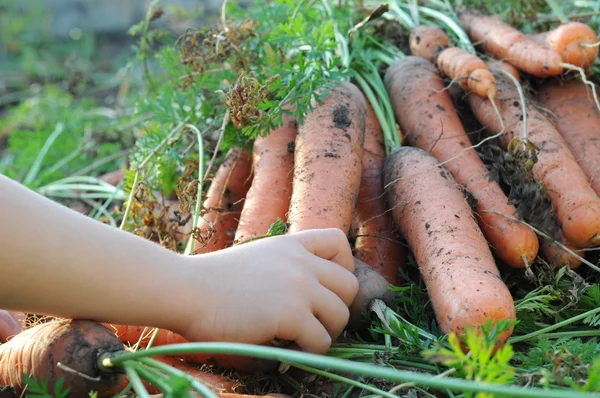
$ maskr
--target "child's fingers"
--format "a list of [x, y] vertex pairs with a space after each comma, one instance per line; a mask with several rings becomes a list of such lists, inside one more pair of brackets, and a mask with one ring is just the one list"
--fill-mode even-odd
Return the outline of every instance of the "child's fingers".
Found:
[[289, 331], [289, 334], [285, 334], [279, 338], [286, 340], [294, 341], [302, 351], [304, 351], [319, 354], [325, 354], [331, 345], [332, 339], [330, 335], [321, 322], [311, 315], [300, 322], [294, 323]]
[[355, 271], [351, 248], [347, 238], [342, 230], [335, 228], [330, 229], [308, 230], [295, 233], [291, 235], [301, 243], [308, 251], [321, 258], [332, 261], [342, 266], [351, 272]]
[[16, 320], [10, 313], [4, 310], [0, 310], [0, 343], [6, 342], [8, 338], [12, 337], [21, 332], [22, 328], [21, 323]]
[[321, 322], [333, 339], [335, 339], [342, 333], [348, 322], [350, 317], [350, 312], [347, 304], [341, 301], [339, 297], [329, 290], [325, 289], [319, 289], [318, 293], [313, 296], [313, 313], [317, 319]]
[[354, 274], [334, 263], [330, 261], [320, 259], [316, 259], [316, 261], [307, 262], [303, 265], [306, 267], [311, 267], [311, 271], [316, 275], [321, 285], [337, 295], [343, 302], [346, 306], [350, 306], [354, 300], [359, 288], [358, 280]]

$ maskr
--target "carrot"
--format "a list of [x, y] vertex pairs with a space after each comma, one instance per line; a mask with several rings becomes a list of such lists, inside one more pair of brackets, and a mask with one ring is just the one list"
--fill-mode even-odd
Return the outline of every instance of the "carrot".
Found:
[[[600, 199], [590, 186], [585, 174], [577, 163], [567, 144], [549, 120], [531, 104], [527, 104], [527, 140], [539, 148], [537, 161], [532, 170], [536, 179], [542, 182], [547, 190], [563, 233], [566, 240], [578, 247], [588, 247], [600, 244]], [[502, 143], [507, 149], [513, 140], [522, 138], [524, 117], [517, 89], [502, 76], [496, 74], [498, 97], [495, 101], [504, 121], [505, 131], [500, 137]], [[470, 94], [468, 99], [474, 115], [484, 127], [493, 132], [498, 132], [502, 129], [492, 105], [489, 100]]]
[[[459, 85], [463, 90], [473, 92], [483, 97], [494, 97], [496, 93], [495, 86], [495, 81], [486, 64], [478, 57], [460, 48], [446, 44], [444, 49], [442, 44], [450, 41], [444, 31], [437, 27], [422, 25], [412, 29], [410, 39], [411, 51], [414, 56], [421, 56], [431, 63], [437, 65], [443, 75], [457, 81]], [[432, 48], [431, 43], [437, 43]], [[441, 38], [445, 35], [445, 39]]]
[[[479, 328], [489, 320], [494, 324], [500, 321], [516, 319], [514, 303], [509, 290], [503, 282], [487, 243], [459, 186], [444, 166], [429, 153], [414, 147], [401, 147], [387, 156], [384, 166], [384, 181], [387, 191], [387, 198], [394, 220], [407, 240], [425, 283], [429, 297], [442, 332], [462, 335], [466, 327]], [[500, 345], [512, 334], [512, 328], [501, 333], [498, 337]]]
[[387, 206], [384, 195], [382, 170], [386, 152], [383, 139], [383, 130], [373, 109], [367, 100], [367, 114], [363, 154], [361, 183], [354, 218], [355, 227], [353, 233], [355, 237], [354, 252], [355, 257], [369, 265], [386, 278], [388, 282], [394, 285], [399, 285], [398, 270], [403, 268], [406, 260], [407, 252], [404, 246], [400, 244], [394, 230], [393, 222], [387, 211]]
[[422, 57], [434, 64], [437, 62], [437, 58], [440, 52], [452, 45], [450, 40], [444, 30], [437, 26], [433, 25], [418, 25], [412, 29], [409, 36], [409, 42], [410, 50], [412, 55]]
[[[565, 266], [569, 266], [569, 268], [574, 269], [579, 268], [582, 262], [581, 260], [570, 253], [564, 250], [554, 242], [545, 238], [541, 238], [541, 249], [546, 259], [552, 263], [558, 268]], [[566, 241], [561, 233], [559, 236], [558, 241], [563, 245], [572, 251], [577, 252], [578, 249], [572, 244]], [[577, 253], [581, 258], [585, 258], [585, 252], [579, 252]]]
[[228, 151], [223, 162], [220, 166], [211, 184], [203, 205], [207, 212], [198, 222], [199, 237], [194, 243], [194, 254], [213, 252], [232, 245], [239, 218], [243, 205], [243, 201], [250, 187], [252, 179], [252, 161], [248, 152], [237, 148], [233, 148]]
[[359, 286], [357, 294], [353, 302], [349, 308], [350, 312], [350, 317], [347, 326], [347, 330], [359, 330], [368, 327], [370, 323], [363, 316], [364, 313], [369, 311], [369, 307], [372, 301], [376, 299], [380, 299], [388, 305], [392, 305], [395, 295], [389, 288], [390, 284], [383, 276], [369, 265], [354, 257], [354, 274], [358, 281]]
[[294, 146], [297, 133], [296, 120], [284, 114], [284, 124], [264, 137], [258, 136], [254, 142], [253, 153], [253, 166], [254, 174], [251, 186], [247, 194], [240, 217], [238, 228], [235, 235], [235, 242], [237, 243], [267, 234], [270, 225], [280, 219], [285, 222], [287, 212], [289, 208], [292, 189], [292, 180], [294, 161]]
[[[54, 320], [25, 330], [6, 343], [0, 346], [0, 385], [11, 386], [17, 394], [21, 394], [26, 386], [24, 378], [25, 373], [39, 381], [48, 382], [49, 390], [53, 391], [54, 385], [60, 378], [64, 378], [64, 388], [69, 388], [71, 396], [88, 396], [90, 391], [96, 391], [99, 397], [112, 397], [119, 392], [125, 379], [125, 373], [103, 373], [97, 369], [98, 354], [105, 352], [116, 352], [124, 349], [123, 344], [105, 327], [98, 323], [80, 320]], [[65, 366], [77, 372], [65, 371]], [[89, 378], [82, 377], [75, 372], [89, 376]]]
[[[278, 366], [278, 362], [274, 361], [267, 361], [262, 359], [242, 356], [226, 355], [219, 355], [199, 353], [195, 354], [178, 355], [177, 357], [195, 364], [204, 364], [223, 369], [229, 369], [244, 373], [251, 373], [270, 372], [276, 370]], [[110, 329], [123, 343], [132, 344], [136, 344], [140, 342], [139, 347], [147, 347], [155, 329], [150, 327], [146, 328], [141, 326], [110, 324], [106, 323], [104, 325]], [[189, 341], [180, 335], [168, 330], [160, 329], [152, 345], [157, 346], [188, 343]]]
[[489, 54], [514, 66], [519, 70], [540, 78], [559, 75], [563, 70], [561, 55], [540, 45], [526, 35], [515, 28], [503, 22], [498, 16], [486, 15], [473, 11], [467, 11], [460, 14], [460, 23], [472, 40], [478, 43]]
[[581, 168], [587, 176], [593, 190], [600, 196], [600, 136], [600, 112], [595, 106], [591, 99], [586, 85], [577, 80], [571, 80], [567, 82], [549, 81], [543, 84], [538, 90], [537, 99], [543, 107], [547, 108], [552, 114], [548, 116], [567, 144]]
[[305, 122], [299, 129], [295, 147], [294, 160], [293, 191], [288, 215], [289, 233], [312, 229], [331, 228], [338, 228], [348, 234], [352, 220], [352, 214], [356, 204], [360, 187], [366, 115], [366, 102], [363, 94], [354, 84], [346, 82], [338, 85], [321, 104], [315, 104], [312, 112], [306, 116]]
[[599, 39], [597, 35], [591, 27], [583, 23], [575, 21], [572, 21], [567, 23], [561, 24], [555, 28], [548, 31], [530, 35], [531, 39], [540, 45], [552, 50], [560, 55], [564, 63], [572, 64], [579, 67], [586, 68], [590, 67], [598, 55], [598, 44]]
[[3, 310], [0, 310], [0, 343], [4, 343], [16, 335], [21, 332], [22, 328], [23, 328], [24, 314], [15, 312], [11, 312]]
[[[200, 382], [208, 387], [213, 391], [219, 394], [224, 393], [233, 393], [236, 389], [236, 383], [230, 378], [224, 375], [213, 373], [208, 371], [200, 370], [198, 366], [181, 360], [172, 356], [156, 356], [151, 359], [159, 361], [185, 373], [190, 376], [196, 379]], [[144, 380], [142, 381], [147, 390], [151, 394], [156, 394], [161, 393], [160, 388]], [[127, 379], [121, 388], [124, 389], [130, 383]]]
[[537, 255], [539, 246], [536, 234], [528, 227], [494, 212], [516, 217], [516, 208], [508, 203], [508, 199], [497, 183], [490, 180], [488, 171], [474, 149], [467, 149], [471, 144], [453, 104], [449, 93], [443, 90], [444, 82], [430, 62], [418, 57], [408, 56], [398, 61], [387, 70], [385, 77], [385, 83], [401, 128], [405, 132], [406, 142], [430, 153], [440, 161], [444, 162], [454, 179], [473, 195], [477, 202], [477, 211], [480, 228], [498, 256], [511, 267], [523, 267], [532, 263]]
[[486, 61], [489, 68], [495, 69], [509, 73], [518, 81], [520, 82], [521, 79], [519, 71], [512, 65], [508, 63], [501, 60], [491, 58]]

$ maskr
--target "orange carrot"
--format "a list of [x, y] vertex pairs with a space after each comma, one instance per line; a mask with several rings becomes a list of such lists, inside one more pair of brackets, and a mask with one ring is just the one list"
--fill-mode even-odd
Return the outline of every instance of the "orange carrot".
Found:
[[399, 238], [394, 232], [393, 222], [387, 211], [387, 206], [384, 195], [382, 170], [386, 153], [383, 138], [383, 131], [376, 114], [367, 100], [367, 115], [363, 153], [362, 176], [358, 200], [354, 215], [356, 227], [354, 232], [355, 238], [355, 256], [372, 267], [385, 277], [390, 284], [399, 285], [399, 269], [404, 267], [407, 253], [405, 247], [398, 242]]
[[[532, 104], [527, 103], [527, 122], [528, 140], [539, 148], [537, 161], [532, 170], [536, 179], [542, 182], [550, 197], [565, 238], [577, 247], [587, 247], [600, 245], [600, 199], [590, 186], [585, 174], [577, 163], [567, 144], [549, 120]], [[512, 140], [523, 138], [523, 119], [521, 100], [515, 87], [502, 76], [496, 75], [498, 94], [496, 105], [504, 121], [505, 131], [500, 138], [503, 145], [507, 148]], [[481, 124], [494, 133], [499, 132], [502, 128], [490, 101], [474, 95], [469, 95], [469, 101], [472, 111]]]
[[433, 25], [418, 25], [410, 31], [409, 42], [410, 50], [412, 55], [422, 57], [434, 64], [437, 62], [437, 58], [440, 52], [452, 45], [450, 40], [446, 33], [440, 27]]
[[[278, 366], [278, 362], [249, 357], [228, 355], [200, 354], [187, 354], [176, 356], [190, 363], [211, 365], [223, 369], [230, 369], [245, 373], [269, 372], [276, 370]], [[141, 326], [110, 324], [103, 324], [107, 327], [124, 343], [136, 344], [143, 335], [139, 346], [146, 348], [154, 332], [154, 328], [145, 328]], [[169, 330], [161, 329], [153, 343], [153, 346], [188, 343], [189, 341], [184, 338], [180, 335]]]
[[[565, 266], [569, 266], [570, 269], [575, 269], [579, 268], [582, 262], [581, 260], [570, 253], [564, 250], [554, 242], [545, 238], [541, 238], [541, 250], [548, 261], [552, 263], [558, 268]], [[558, 239], [560, 243], [572, 251], [577, 253], [580, 258], [585, 258], [585, 252], [578, 252], [578, 248], [565, 240], [563, 235], [560, 232]]]
[[250, 156], [247, 152], [234, 147], [227, 153], [212, 182], [203, 205], [207, 212], [198, 222], [199, 239], [194, 241], [194, 254], [213, 252], [230, 246], [233, 242], [240, 214], [243, 207], [243, 201], [250, 187], [252, 179], [252, 161]]
[[507, 72], [511, 74], [516, 80], [520, 82], [521, 80], [520, 74], [519, 72], [515, 67], [508, 63], [503, 61], [491, 58], [486, 61], [486, 62], [490, 68], [492, 68]]
[[529, 228], [494, 212], [516, 217], [516, 208], [508, 203], [508, 199], [498, 184], [490, 180], [488, 171], [474, 149], [465, 149], [472, 146], [448, 93], [443, 90], [444, 82], [430, 62], [419, 57], [409, 56], [398, 61], [387, 70], [385, 77], [385, 83], [401, 128], [405, 133], [405, 139], [411, 145], [427, 151], [440, 161], [445, 162], [445, 166], [459, 184], [464, 185], [477, 201], [477, 211], [480, 228], [498, 256], [512, 267], [523, 267], [532, 263], [537, 255], [539, 246], [536, 234]]
[[600, 196], [600, 112], [595, 106], [587, 85], [577, 80], [571, 80], [567, 82], [548, 81], [539, 88], [537, 98], [541, 105], [550, 111], [549, 118], [566, 142], [578, 163], [587, 176], [593, 190]]
[[[461, 335], [466, 327], [478, 328], [490, 320], [493, 324], [505, 320], [512, 320], [516, 318], [514, 303], [511, 294], [501, 278], [487, 243], [459, 186], [443, 165], [427, 152], [415, 147], [401, 147], [386, 157], [384, 168], [384, 181], [387, 191], [387, 198], [394, 220], [407, 240], [426, 285], [427, 291], [439, 324], [444, 333], [454, 332]], [[498, 343], [502, 344], [513, 333], [511, 329], [500, 333]]]
[[572, 21], [567, 23], [562, 24], [551, 30], [531, 35], [530, 38], [540, 45], [552, 50], [559, 54], [562, 58], [563, 62], [584, 68], [590, 67], [598, 55], [598, 46], [592, 46], [600, 41], [598, 36], [591, 27], [581, 22]]
[[473, 11], [467, 11], [460, 14], [459, 18], [462, 26], [473, 41], [477, 43], [489, 54], [514, 66], [521, 71], [541, 78], [559, 75], [563, 70], [561, 56], [556, 52], [540, 45], [526, 35], [515, 28], [505, 23], [497, 16], [486, 15]]
[[337, 86], [321, 104], [316, 104], [312, 112], [306, 116], [305, 122], [299, 129], [295, 149], [293, 190], [288, 217], [290, 233], [311, 229], [332, 228], [339, 228], [347, 234], [351, 228], [352, 214], [356, 204], [360, 186], [366, 115], [366, 104], [364, 96], [354, 84], [346, 82]]
[[280, 219], [285, 222], [292, 192], [292, 181], [294, 161], [294, 148], [297, 132], [296, 121], [291, 117], [284, 115], [284, 124], [264, 137], [257, 137], [254, 143], [253, 152], [253, 168], [254, 174], [251, 186], [246, 196], [235, 237], [235, 242], [237, 243], [267, 234], [270, 225]]
[[[124, 346], [115, 335], [99, 323], [80, 320], [54, 320], [25, 330], [6, 343], [0, 346], [0, 386], [11, 386], [19, 396], [25, 388], [24, 373], [40, 381], [48, 382], [49, 391], [53, 391], [55, 383], [64, 378], [64, 388], [69, 388], [71, 396], [87, 397], [90, 391], [96, 391], [99, 398], [112, 397], [120, 391], [125, 379], [125, 373], [104, 373], [97, 369], [98, 354], [106, 352], [117, 352], [123, 350]], [[76, 372], [64, 370], [65, 366]], [[87, 378], [81, 377], [83, 373]]]
[[416, 56], [421, 56], [431, 63], [437, 65], [443, 75], [457, 81], [459, 85], [463, 90], [473, 92], [483, 97], [489, 97], [493, 98], [496, 94], [494, 77], [488, 69], [487, 65], [478, 57], [458, 47], [447, 45], [444, 49], [441, 44], [437, 44], [434, 48], [440, 50], [432, 50], [429, 43], [444, 43], [451, 41], [447, 36], [443, 39], [441, 37], [446, 35], [440, 28], [432, 26], [418, 26], [412, 30], [410, 41], [412, 54]]

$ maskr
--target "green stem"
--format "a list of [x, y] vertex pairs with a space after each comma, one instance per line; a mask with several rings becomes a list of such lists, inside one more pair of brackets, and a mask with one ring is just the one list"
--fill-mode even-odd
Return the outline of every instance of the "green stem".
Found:
[[131, 362], [130, 366], [135, 369], [138, 374], [141, 378], [145, 379], [153, 385], [161, 390], [165, 396], [168, 396], [172, 389], [167, 382], [165, 375], [152, 368], [141, 363]]
[[150, 398], [148, 392], [144, 386], [142, 381], [138, 374], [134, 368], [134, 367], [128, 364], [122, 364], [125, 370], [129, 380], [133, 388], [138, 395], [139, 398]]
[[[218, 398], [216, 394], [209, 388], [203, 384], [193, 377], [184, 372], [166, 364], [156, 360], [146, 357], [142, 357], [137, 360], [147, 365], [155, 367], [167, 373], [172, 376], [176, 376], [180, 377], [185, 378], [191, 383], [192, 388], [201, 394], [205, 398]], [[149, 350], [154, 350], [157, 348], [153, 348], [140, 352], [146, 352]]]
[[[202, 197], [204, 178], [204, 144], [202, 134], [196, 126], [189, 124], [185, 126], [196, 132], [198, 143], [199, 148], [198, 157], [199, 164], [198, 175], [198, 183], [197, 192], [198, 192], [195, 206], [192, 217], [193, 221], [192, 228], [196, 228], [199, 221], [199, 217], [202, 201]], [[193, 249], [194, 239], [191, 234], [187, 244], [184, 253], [186, 255], [190, 255]]]
[[455, 33], [459, 40], [459, 45], [464, 49], [472, 54], [476, 54], [475, 49], [470, 40], [468, 36], [458, 23], [451, 18], [445, 14], [433, 9], [427, 7], [419, 6], [419, 11], [424, 14], [437, 19], [447, 25], [449, 29]]
[[38, 154], [34, 162], [26, 176], [23, 181], [23, 185], [30, 185], [34, 181], [38, 174], [40, 170], [42, 162], [51, 147], [57, 138], [61, 135], [64, 130], [64, 124], [60, 122], [57, 123], [53, 132], [49, 136], [45, 142], [44, 145]]
[[270, 360], [293, 362], [318, 368], [334, 369], [341, 372], [370, 377], [380, 378], [402, 383], [409, 382], [438, 389], [444, 389], [476, 393], [479, 392], [506, 396], [526, 398], [590, 398], [595, 395], [574, 391], [554, 390], [490, 384], [455, 378], [434, 378], [429, 374], [385, 368], [371, 364], [360, 363], [309, 353], [274, 347], [236, 343], [206, 342], [208, 343], [188, 343], [156, 347], [142, 351], [107, 354], [100, 357], [98, 365], [101, 369], [105, 369], [119, 366], [127, 361], [158, 355], [171, 355], [197, 353], [205, 353], [248, 356]]
[[596, 314], [600, 312], [600, 307], [599, 307], [563, 321], [522, 336], [518, 336], [509, 338], [507, 342], [510, 344], [513, 344], [531, 339], [563, 327]]
[[355, 380], [338, 375], [322, 370], [317, 369], [312, 367], [302, 365], [295, 363], [287, 363], [291, 366], [322, 376], [327, 377], [333, 380], [345, 383], [362, 389], [368, 391], [378, 394], [382, 397], [389, 398], [398, 398], [397, 396], [375, 387]]
[[563, 332], [547, 333], [537, 336], [537, 338], [541, 338], [556, 339], [566, 337], [589, 337], [600, 336], [600, 330], [586, 330], [582, 331], [571, 331]]

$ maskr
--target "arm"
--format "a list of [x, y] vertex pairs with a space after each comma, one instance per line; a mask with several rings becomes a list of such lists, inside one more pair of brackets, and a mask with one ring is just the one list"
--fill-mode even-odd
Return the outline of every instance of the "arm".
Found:
[[0, 308], [70, 318], [91, 319], [103, 322], [159, 327], [177, 332], [192, 340], [238, 341], [259, 344], [277, 338], [295, 341], [303, 348], [317, 352], [325, 351], [347, 323], [348, 309], [359, 287], [354, 276], [351, 250], [345, 236], [338, 230], [322, 230], [261, 240], [206, 255], [185, 257], [127, 232], [121, 231], [75, 212], [0, 175], [0, 271], [2, 276], [0, 290]]

